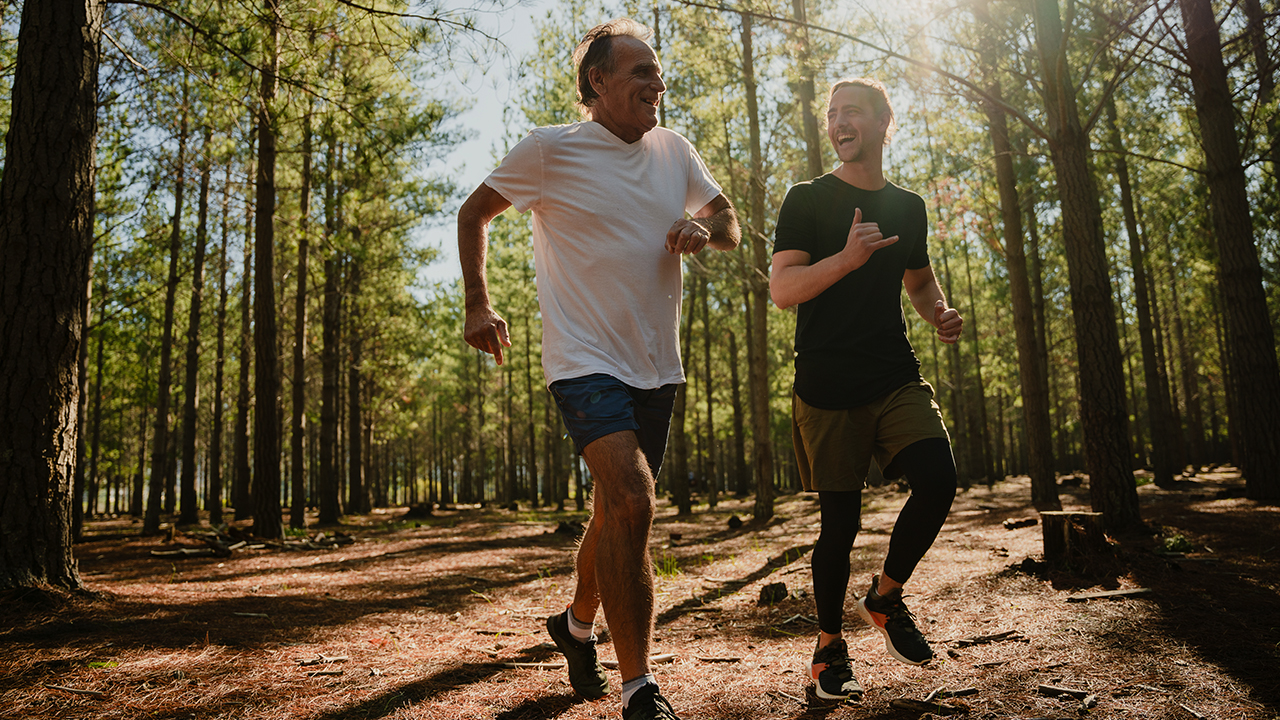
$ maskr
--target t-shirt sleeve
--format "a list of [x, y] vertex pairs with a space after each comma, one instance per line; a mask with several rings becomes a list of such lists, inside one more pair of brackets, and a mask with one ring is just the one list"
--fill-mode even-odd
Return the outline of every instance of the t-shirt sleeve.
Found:
[[918, 212], [913, 216], [917, 217], [915, 231], [919, 240], [913, 247], [907, 262], [907, 269], [921, 269], [930, 265], [930, 259], [927, 248], [928, 222], [927, 210], [923, 199], [918, 197], [914, 198], [919, 205]]
[[815, 236], [815, 214], [811, 211], [809, 195], [805, 186], [798, 185], [790, 188], [779, 211], [778, 220], [775, 229], [775, 238], [773, 254], [785, 250], [799, 250], [811, 253], [811, 244]]
[[690, 215], [694, 215], [722, 192], [721, 186], [716, 182], [695, 148], [689, 143], [690, 161], [689, 165], [688, 188], [686, 196], [686, 212]]
[[536, 128], [516, 144], [483, 182], [511, 202], [518, 212], [525, 213], [538, 204], [542, 198], [543, 160], [543, 142]]

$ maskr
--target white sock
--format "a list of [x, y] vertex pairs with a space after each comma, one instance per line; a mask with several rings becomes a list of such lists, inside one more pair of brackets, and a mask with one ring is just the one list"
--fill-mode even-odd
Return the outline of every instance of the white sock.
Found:
[[648, 684], [652, 684], [656, 686], [656, 681], [654, 675], [649, 673], [624, 683], [622, 697], [623, 707], [624, 711], [628, 706], [631, 698], [637, 690]]
[[586, 642], [594, 637], [593, 627], [593, 623], [589, 623], [583, 624], [575, 617], [570, 606], [566, 611], [568, 623], [568, 628], [574, 639], [580, 642]]

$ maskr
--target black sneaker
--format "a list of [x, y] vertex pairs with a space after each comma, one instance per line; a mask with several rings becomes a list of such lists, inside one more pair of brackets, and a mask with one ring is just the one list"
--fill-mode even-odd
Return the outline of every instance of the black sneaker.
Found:
[[820, 698], [828, 700], [848, 700], [857, 701], [861, 700], [863, 691], [853, 674], [848, 654], [847, 645], [843, 639], [838, 639], [821, 648], [815, 650], [810, 667], [810, 676], [815, 684], [815, 694]]
[[647, 683], [636, 691], [632, 696], [628, 705], [623, 711], [623, 720], [679, 720], [671, 705], [658, 691], [658, 685], [651, 683]]
[[566, 659], [571, 686], [580, 694], [589, 699], [599, 699], [610, 692], [609, 681], [604, 669], [597, 659], [595, 638], [582, 642], [575, 639], [569, 631], [566, 612], [548, 618], [546, 625], [550, 636]]
[[922, 665], [933, 659], [934, 653], [916, 626], [913, 615], [903, 603], [901, 587], [882, 595], [871, 596], [878, 582], [878, 576], [873, 576], [871, 587], [866, 595], [858, 600], [857, 606], [860, 616], [881, 633], [885, 640], [887, 652], [896, 659], [907, 664]]

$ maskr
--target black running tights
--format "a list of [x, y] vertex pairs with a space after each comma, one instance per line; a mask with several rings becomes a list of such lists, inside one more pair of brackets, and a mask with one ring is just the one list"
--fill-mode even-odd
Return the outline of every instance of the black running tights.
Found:
[[[904, 583], [910, 578], [917, 564], [932, 545], [948, 514], [957, 486], [956, 469], [949, 442], [941, 437], [916, 442], [899, 452], [891, 464], [889, 472], [900, 471], [909, 482], [911, 494], [898, 516], [890, 540], [884, 571], [893, 580]], [[814, 592], [820, 629], [830, 634], [841, 632], [845, 597], [850, 575], [850, 556], [860, 525], [861, 493], [857, 491], [819, 491], [821, 529], [811, 557]]]

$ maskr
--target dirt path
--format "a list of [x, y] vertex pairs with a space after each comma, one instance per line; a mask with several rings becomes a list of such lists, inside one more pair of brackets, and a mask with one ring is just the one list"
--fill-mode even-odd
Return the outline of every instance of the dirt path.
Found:
[[[680, 519], [663, 503], [653, 535], [653, 553], [659, 572], [656, 652], [675, 656], [657, 667], [658, 680], [685, 720], [755, 718], [913, 718], [920, 714], [889, 707], [894, 698], [922, 699], [936, 688], [976, 688], [977, 694], [949, 701], [973, 718], [1280, 718], [1280, 512], [1242, 499], [1237, 475], [1204, 475], [1174, 492], [1141, 487], [1144, 517], [1157, 533], [1119, 538], [1119, 558], [1073, 575], [1029, 574], [1041, 550], [1041, 528], [1003, 529], [1002, 520], [1032, 516], [1025, 477], [960, 494], [939, 540], [910, 583], [908, 602], [940, 658], [921, 669], [894, 662], [848, 604], [846, 631], [866, 698], [859, 705], [811, 706], [805, 699], [806, 668], [815, 634], [807, 555], [817, 534], [816, 502], [804, 495], [780, 497], [772, 524], [729, 529], [729, 516], [749, 517], [750, 501], [725, 501], [715, 510]], [[427, 521], [403, 521], [403, 509], [378, 513], [339, 529], [358, 537], [356, 544], [322, 551], [239, 550], [230, 558], [159, 559], [148, 555], [164, 541], [125, 536], [127, 521], [92, 523], [89, 532], [105, 535], [76, 546], [83, 577], [101, 596], [91, 599], [9, 596], [0, 607], [0, 718], [248, 718], [261, 719], [430, 718], [434, 720], [575, 720], [619, 717], [617, 694], [592, 704], [574, 696], [562, 669], [504, 668], [502, 663], [555, 663], [542, 622], [571, 598], [574, 537], [554, 530], [577, 513], [467, 509], [441, 512]], [[881, 488], [865, 495], [864, 526], [855, 549], [851, 590], [861, 593], [880, 564], [903, 494]], [[1153, 591], [1134, 598], [1068, 603], [1075, 593], [1141, 587]], [[1039, 694], [1039, 684], [1071, 687], [1095, 696], [1097, 706], [1085, 711], [1080, 700]], [[762, 586], [785, 582], [789, 597], [769, 607], [757, 604]], [[1087, 509], [1087, 493], [1064, 487], [1066, 509]], [[1182, 558], [1155, 554], [1164, 547], [1183, 549]], [[980, 645], [963, 642], [980, 636], [1000, 636]], [[320, 656], [345, 660], [300, 666]]]

